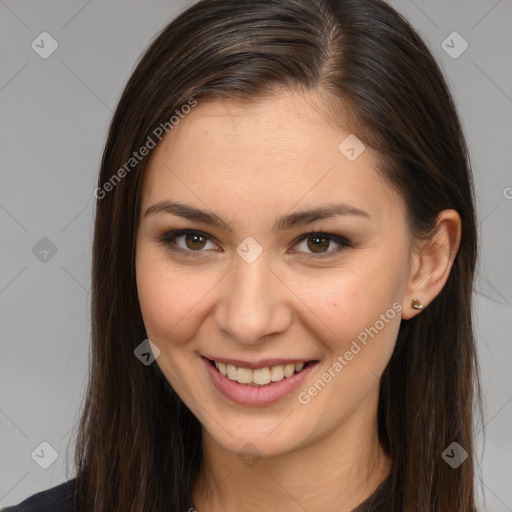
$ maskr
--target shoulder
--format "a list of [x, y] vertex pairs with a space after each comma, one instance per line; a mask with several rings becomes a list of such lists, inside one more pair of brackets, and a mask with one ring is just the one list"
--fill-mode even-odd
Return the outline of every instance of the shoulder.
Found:
[[58, 485], [32, 495], [21, 502], [19, 504], [0, 509], [0, 512], [72, 512], [72, 497], [76, 479], [72, 479]]

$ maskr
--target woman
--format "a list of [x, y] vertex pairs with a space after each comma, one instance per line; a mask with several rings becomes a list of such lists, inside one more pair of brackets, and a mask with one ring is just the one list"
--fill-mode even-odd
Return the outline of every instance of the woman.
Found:
[[147, 50], [126, 86], [111, 124], [98, 182], [93, 256], [92, 355], [89, 384], [76, 447], [77, 478], [36, 495], [10, 510], [50, 510], [77, 511], [175, 511], [294, 510], [465, 512], [475, 511], [472, 406], [480, 394], [470, 308], [477, 246], [472, 181], [465, 141], [449, 90], [434, 59], [418, 35], [396, 11], [379, 0], [207, 0], [194, 4], [164, 29]]

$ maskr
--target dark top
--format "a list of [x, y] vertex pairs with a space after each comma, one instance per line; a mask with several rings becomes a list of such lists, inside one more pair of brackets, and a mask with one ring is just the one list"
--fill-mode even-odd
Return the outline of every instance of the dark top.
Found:
[[[32, 495], [16, 505], [1, 509], [0, 512], [73, 512], [71, 500], [76, 479], [71, 479], [56, 486]], [[356, 508], [353, 512], [385, 512], [385, 505], [389, 492], [390, 479], [388, 476], [371, 496]]]
[[71, 499], [76, 479], [72, 479], [46, 490], [37, 493], [27, 498], [19, 504], [1, 509], [0, 512], [72, 512], [72, 508]]

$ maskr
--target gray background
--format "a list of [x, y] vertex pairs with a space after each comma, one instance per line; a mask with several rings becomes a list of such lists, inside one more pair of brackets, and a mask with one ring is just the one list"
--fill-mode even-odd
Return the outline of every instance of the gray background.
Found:
[[[72, 459], [72, 430], [78, 419], [86, 381], [89, 335], [89, 291], [94, 197], [93, 192], [108, 125], [116, 102], [137, 58], [158, 31], [191, 2], [173, 0], [131, 1], [0, 1], [0, 106], [2, 111], [0, 217], [2, 238], [0, 276], [1, 347], [0, 370], [0, 506], [12, 504], [74, 476], [72, 465], [67, 473], [66, 461]], [[404, 14], [421, 33], [440, 64], [454, 93], [468, 141], [474, 168], [481, 249], [475, 304], [476, 329], [485, 401], [485, 441], [480, 431], [477, 436], [482, 471], [477, 480], [487, 511], [495, 512], [512, 511], [512, 381], [510, 377], [512, 312], [511, 236], [512, 188], [510, 137], [512, 130], [512, 29], [512, 1], [456, 0], [392, 0], [392, 5]], [[60, 45], [53, 54], [44, 60], [30, 46], [46, 30]], [[36, 463], [50, 462], [48, 448], [41, 457], [41, 442], [48, 442], [59, 456], [46, 470]], [[456, 30], [470, 46], [455, 59], [444, 50], [459, 53], [463, 40], [446, 37]], [[56, 254], [40, 252], [49, 246], [48, 238], [57, 250]]]

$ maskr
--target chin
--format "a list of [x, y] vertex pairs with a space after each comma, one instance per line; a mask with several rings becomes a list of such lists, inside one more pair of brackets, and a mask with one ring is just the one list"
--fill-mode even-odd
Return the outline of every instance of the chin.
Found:
[[250, 418], [242, 414], [236, 418], [224, 415], [224, 422], [219, 424], [211, 418], [202, 423], [203, 429], [207, 431], [207, 435], [215, 441], [222, 448], [239, 456], [247, 456], [271, 458], [280, 456], [297, 449], [304, 442], [305, 426], [303, 421], [298, 426], [294, 417], [292, 426], [289, 422], [294, 415], [293, 411], [288, 419], [289, 410], [281, 418], [271, 417], [258, 417], [254, 415]]

